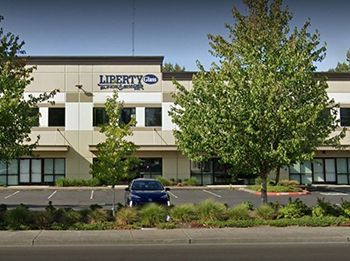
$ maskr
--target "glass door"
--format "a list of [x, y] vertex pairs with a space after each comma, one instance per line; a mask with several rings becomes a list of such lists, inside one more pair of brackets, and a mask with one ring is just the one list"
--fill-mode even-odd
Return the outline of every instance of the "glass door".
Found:
[[41, 183], [42, 181], [42, 170], [41, 159], [32, 159], [31, 162], [32, 163], [31, 170], [31, 183]]
[[313, 164], [314, 174], [313, 178], [313, 182], [318, 183], [323, 183], [325, 182], [324, 171], [323, 159], [314, 159]]
[[29, 183], [30, 181], [30, 159], [20, 159], [20, 170], [19, 183]]
[[335, 164], [335, 160], [334, 158], [332, 159], [325, 159], [325, 164], [326, 178], [326, 182], [329, 183], [335, 183], [336, 181], [336, 173]]

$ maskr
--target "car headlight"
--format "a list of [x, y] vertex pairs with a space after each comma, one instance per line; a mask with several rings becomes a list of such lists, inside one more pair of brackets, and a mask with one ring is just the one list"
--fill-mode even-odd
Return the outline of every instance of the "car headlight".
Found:
[[140, 199], [141, 197], [135, 194], [131, 194], [131, 198], [136, 199]]

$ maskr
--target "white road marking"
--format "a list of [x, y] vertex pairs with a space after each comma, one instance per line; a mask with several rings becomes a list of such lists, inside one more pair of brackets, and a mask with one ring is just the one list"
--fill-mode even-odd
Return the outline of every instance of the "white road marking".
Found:
[[219, 198], [222, 198], [222, 196], [217, 194], [210, 191], [205, 190], [201, 190], [203, 191], [210, 194]]
[[7, 199], [19, 193], [21, 191], [17, 191], [13, 193], [3, 198], [6, 199]]
[[94, 195], [94, 190], [92, 190], [91, 193], [90, 200], [92, 200]]
[[177, 196], [171, 192], [169, 190], [168, 193], [169, 194], [175, 198], [177, 199], [179, 197]]
[[51, 199], [57, 192], [57, 190], [53, 192], [48, 198], [49, 199]]
[[349, 194], [345, 193], [333, 192], [330, 192], [326, 193], [320, 193], [321, 195], [334, 196], [345, 196]]

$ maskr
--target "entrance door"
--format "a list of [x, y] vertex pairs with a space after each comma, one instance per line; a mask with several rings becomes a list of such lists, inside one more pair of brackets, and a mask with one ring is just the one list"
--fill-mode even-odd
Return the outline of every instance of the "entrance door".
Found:
[[314, 159], [313, 164], [314, 173], [313, 182], [318, 183], [324, 183], [325, 181], [324, 174], [324, 170], [323, 159]]
[[325, 166], [326, 182], [329, 183], [335, 183], [336, 181], [336, 174], [335, 163], [335, 159], [325, 159]]
[[42, 181], [42, 170], [41, 159], [32, 159], [31, 162], [31, 183], [41, 183]]
[[19, 183], [30, 183], [30, 159], [20, 159], [20, 168]]

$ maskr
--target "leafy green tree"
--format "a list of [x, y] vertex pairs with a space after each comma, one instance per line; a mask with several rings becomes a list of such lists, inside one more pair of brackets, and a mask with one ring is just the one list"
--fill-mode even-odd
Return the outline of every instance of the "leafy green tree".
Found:
[[199, 63], [199, 72], [193, 78], [193, 87], [190, 91], [175, 81], [178, 90], [174, 95], [175, 103], [170, 112], [173, 122], [179, 127], [174, 132], [179, 149], [192, 160], [200, 161], [215, 157], [220, 158], [221, 162], [231, 165], [234, 170], [256, 173], [262, 178], [261, 197], [262, 203], [267, 203], [267, 177], [270, 172], [281, 166], [304, 160], [312, 160], [316, 148], [322, 144], [339, 144], [345, 130], [340, 133], [332, 133], [338, 125], [334, 101], [329, 99], [326, 90], [328, 86], [324, 78], [316, 79], [314, 73], [316, 69], [314, 62], [324, 59], [325, 47], [320, 45], [318, 33], [309, 34], [309, 20], [299, 29], [290, 30], [289, 25], [292, 15], [288, 9], [283, 9], [281, 0], [275, 0], [270, 5], [268, 0], [244, 0], [249, 10], [245, 16], [237, 8], [233, 8], [234, 25], [226, 25], [229, 31], [229, 38], [225, 39], [221, 36], [209, 35], [212, 54], [219, 58], [219, 63], [213, 65], [208, 72]]
[[174, 64], [165, 62], [163, 65], [162, 70], [164, 72], [183, 72], [185, 71], [185, 67], [182, 67], [176, 63]]
[[106, 139], [104, 142], [97, 144], [98, 153], [96, 162], [92, 166], [92, 175], [112, 186], [114, 194], [113, 207], [113, 216], [115, 213], [115, 185], [121, 181], [127, 179], [129, 179], [134, 176], [135, 167], [139, 162], [137, 158], [133, 156], [137, 148], [133, 142], [125, 140], [132, 135], [131, 127], [136, 125], [136, 121], [133, 117], [129, 123], [124, 123], [120, 121], [121, 113], [123, 107], [123, 103], [117, 101], [118, 96], [117, 92], [114, 92], [113, 96], [108, 98], [105, 104], [106, 113], [109, 120], [108, 124], [102, 126], [100, 132], [106, 135]]
[[[24, 155], [31, 155], [34, 148], [38, 145], [39, 137], [34, 141], [30, 138], [31, 128], [37, 124], [39, 117], [39, 111], [37, 108], [38, 104], [43, 102], [54, 96], [57, 90], [47, 93], [43, 93], [36, 97], [31, 96], [25, 97], [24, 92], [27, 85], [32, 81], [31, 74], [35, 68], [26, 66], [26, 60], [21, 56], [25, 53], [22, 49], [24, 42], [20, 41], [19, 37], [9, 32], [5, 33], [1, 27], [0, 30], [0, 118], [0, 160], [6, 162]], [[0, 16], [0, 23], [4, 18]]]
[[331, 72], [350, 72], [350, 50], [348, 50], [346, 55], [346, 59], [347, 63], [345, 62], [341, 62], [343, 63], [338, 62], [337, 66], [333, 70], [333, 68], [328, 71]]

